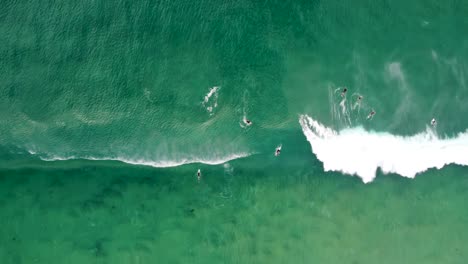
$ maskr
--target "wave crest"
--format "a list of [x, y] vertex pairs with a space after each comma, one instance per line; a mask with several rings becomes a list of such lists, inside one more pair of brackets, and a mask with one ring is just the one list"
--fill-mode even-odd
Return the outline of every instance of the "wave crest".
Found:
[[325, 171], [339, 171], [346, 174], [357, 175], [366, 183], [371, 182], [376, 176], [377, 169], [381, 167], [382, 173], [395, 173], [404, 177], [413, 178], [418, 174], [432, 168], [440, 169], [449, 164], [468, 165], [468, 131], [459, 134], [454, 138], [441, 139], [429, 128], [424, 132], [411, 136], [400, 136], [387, 133], [369, 132], [360, 127], [352, 128], [336, 131], [321, 124], [307, 115], [301, 115], [299, 121], [304, 134], [311, 145], [312, 151], [323, 164]]
[[244, 153], [233, 154], [227, 155], [223, 157], [218, 157], [210, 159], [198, 158], [186, 158], [177, 160], [155, 161], [144, 159], [134, 159], [122, 157], [105, 157], [101, 158], [97, 157], [78, 157], [74, 156], [64, 157], [57, 156], [47, 157], [39, 156], [39, 158], [45, 161], [54, 161], [75, 160], [82, 159], [82, 160], [105, 161], [118, 161], [134, 165], [141, 165], [154, 167], [158, 168], [175, 167], [183, 165], [195, 163], [199, 163], [211, 165], [217, 165], [226, 163], [233, 160], [250, 156], [252, 154]]

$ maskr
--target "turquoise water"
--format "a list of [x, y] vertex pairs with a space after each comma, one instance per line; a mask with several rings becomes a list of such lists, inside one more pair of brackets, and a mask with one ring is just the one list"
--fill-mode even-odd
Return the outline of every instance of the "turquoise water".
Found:
[[[468, 50], [468, 4], [463, 1], [361, 1], [350, 3], [338, 1], [238, 1], [219, 3], [207, 1], [119, 1], [68, 2], [6, 1], [0, 10], [0, 169], [1, 263], [261, 263], [465, 263], [468, 213], [465, 204], [467, 198], [468, 108], [467, 66]], [[273, 155], [281, 145], [281, 156]]]

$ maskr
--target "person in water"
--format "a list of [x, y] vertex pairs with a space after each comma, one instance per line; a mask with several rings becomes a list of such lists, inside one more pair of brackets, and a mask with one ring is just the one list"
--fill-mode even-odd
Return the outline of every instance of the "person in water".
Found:
[[431, 125], [434, 126], [438, 125], [437, 124], [437, 122], [435, 118], [434, 117], [431, 121]]
[[279, 148], [277, 148], [275, 154], [275, 156], [279, 156], [281, 151], [281, 149]]
[[370, 119], [374, 116], [376, 112], [373, 110], [372, 110], [367, 117], [367, 119]]
[[346, 95], [347, 89], [345, 86], [344, 89], [342, 91], [341, 96], [344, 97]]
[[[247, 126], [248, 126], [252, 125], [252, 121], [246, 118], [245, 114], [242, 120], [243, 123]], [[242, 125], [241, 123], [241, 126], [242, 127], [245, 127], [243, 126]]]
[[199, 168], [197, 172], [197, 178], [199, 182], [201, 178], [201, 172]]

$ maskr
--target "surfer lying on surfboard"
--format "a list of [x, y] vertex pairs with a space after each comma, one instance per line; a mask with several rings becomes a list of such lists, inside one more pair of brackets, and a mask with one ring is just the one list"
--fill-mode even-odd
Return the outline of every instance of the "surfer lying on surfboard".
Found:
[[279, 156], [281, 151], [281, 147], [283, 147], [281, 145], [277, 147], [275, 152], [275, 156]]
[[341, 97], [344, 97], [346, 95], [347, 89], [345, 86], [341, 93]]

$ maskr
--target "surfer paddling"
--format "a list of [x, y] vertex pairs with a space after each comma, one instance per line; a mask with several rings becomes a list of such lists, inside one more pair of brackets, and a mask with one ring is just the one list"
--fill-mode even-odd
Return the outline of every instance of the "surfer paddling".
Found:
[[281, 144], [280, 146], [276, 148], [275, 152], [275, 156], [279, 156], [281, 151]]
[[347, 88], [345, 86], [341, 93], [341, 97], [344, 97], [345, 96], [347, 92]]
[[199, 168], [197, 172], [197, 178], [199, 182], [201, 179], [201, 171]]
[[357, 108], [358, 108], [358, 111], [361, 106], [362, 101], [363, 97], [364, 96], [358, 95], [357, 96], [356, 101], [352, 107], [353, 110]]
[[372, 110], [367, 117], [367, 119], [372, 119], [376, 112], [373, 110]]
[[248, 119], [244, 118], [244, 120], [243, 120], [246, 125], [248, 126], [252, 125], [252, 122]]

